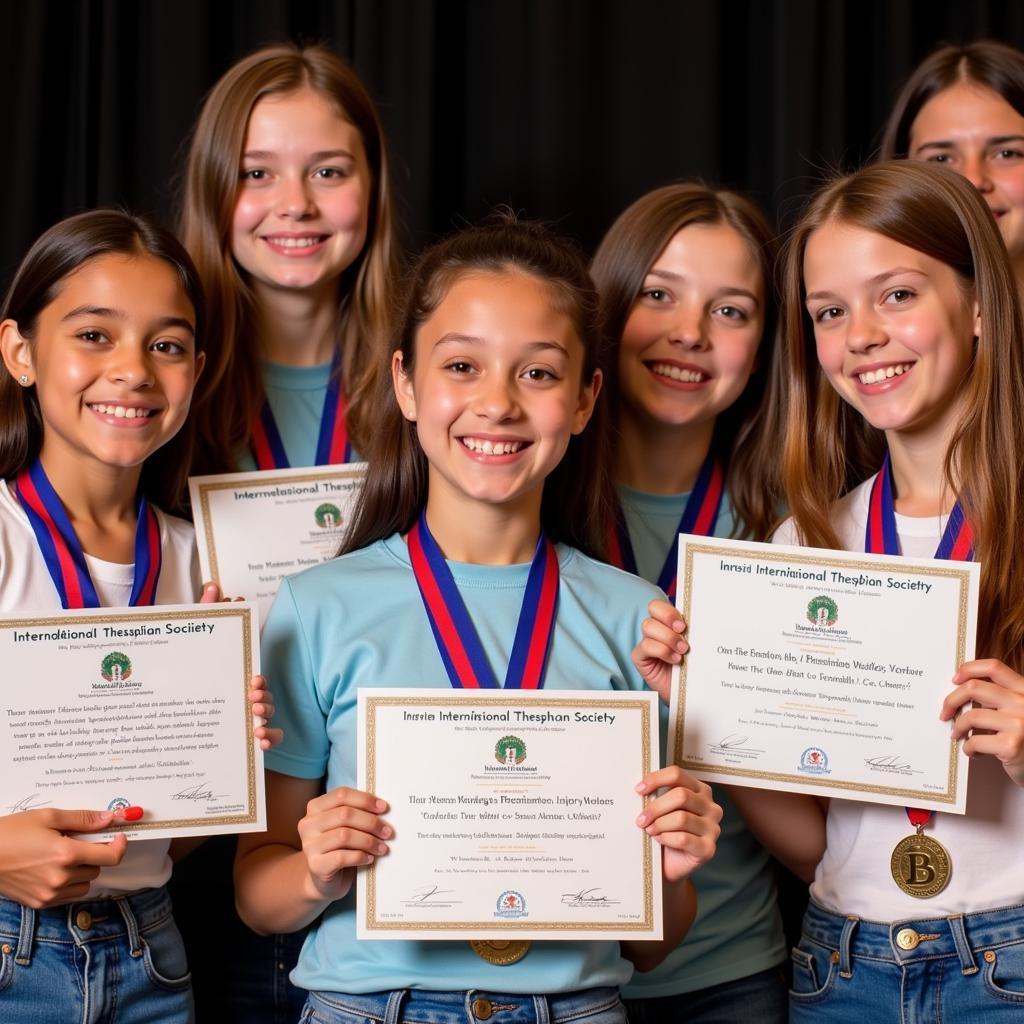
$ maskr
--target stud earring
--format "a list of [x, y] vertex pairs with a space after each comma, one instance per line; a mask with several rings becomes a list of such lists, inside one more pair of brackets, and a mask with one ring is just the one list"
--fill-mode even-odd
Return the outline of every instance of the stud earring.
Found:
[[29, 382], [29, 378], [27, 374], [22, 374], [19, 378], [19, 382], [22, 386], [26, 386]]

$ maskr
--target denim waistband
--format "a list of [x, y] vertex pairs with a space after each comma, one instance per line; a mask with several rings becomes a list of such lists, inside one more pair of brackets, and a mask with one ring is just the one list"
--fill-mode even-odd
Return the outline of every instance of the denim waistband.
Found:
[[878, 959], [901, 964], [947, 956], [959, 958], [963, 973], [973, 973], [979, 969], [974, 954], [1022, 940], [1024, 936], [1024, 906], [1018, 905], [978, 912], [938, 917], [923, 916], [888, 922], [863, 920], [855, 916], [845, 917], [827, 910], [811, 900], [804, 918], [803, 933], [805, 938], [832, 950], [842, 976], [850, 975], [850, 957]]
[[464, 1024], [468, 1021], [487, 1021], [491, 1024], [555, 1024], [567, 1022], [621, 1005], [618, 988], [600, 987], [546, 995], [507, 994], [481, 990], [443, 992], [415, 989], [376, 993], [352, 994], [329, 992], [310, 992], [309, 999], [314, 1005], [320, 1003], [331, 1009], [350, 1012], [382, 1024], [398, 1024], [398, 1020], [420, 1024]]
[[158, 924], [171, 915], [171, 902], [165, 887], [158, 887], [127, 895], [93, 900], [87, 900], [36, 910], [0, 896], [0, 937], [11, 940], [16, 949], [15, 958], [19, 964], [30, 964], [33, 944], [39, 942], [83, 945], [127, 937], [130, 943], [132, 955], [142, 955], [140, 932]]

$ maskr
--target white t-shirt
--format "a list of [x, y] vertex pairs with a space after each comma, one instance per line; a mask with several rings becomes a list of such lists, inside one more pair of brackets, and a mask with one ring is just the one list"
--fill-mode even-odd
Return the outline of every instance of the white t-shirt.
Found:
[[[951, 854], [952, 874], [948, 888], [932, 898], [918, 899], [903, 893], [891, 878], [890, 859], [894, 845], [914, 831], [903, 808], [836, 799], [831, 800], [827, 821], [827, 845], [810, 890], [815, 901], [836, 912], [878, 921], [941, 916], [979, 911], [1024, 903], [1024, 873], [1021, 869], [1020, 847], [1024, 836], [1024, 790], [1011, 782], [996, 757], [979, 755], [971, 762], [966, 815], [937, 812], [925, 830]], [[872, 477], [838, 502], [831, 518], [844, 549], [863, 551]], [[946, 524], [946, 517], [913, 518], [896, 514], [896, 525], [903, 556], [933, 558]], [[777, 544], [799, 544], [793, 519], [784, 522], [772, 539]], [[939, 715], [940, 701], [936, 700], [935, 715]]]
[[[5, 482], [0, 481], [0, 612], [22, 614], [37, 611], [60, 610], [60, 600], [27, 516]], [[201, 582], [193, 528], [186, 522], [156, 510], [160, 529], [162, 562], [155, 604], [192, 603], [199, 595]], [[91, 885], [88, 896], [94, 898], [164, 885], [170, 875], [169, 840], [136, 840], [130, 842], [121, 864], [114, 868], [103, 869]], [[135, 565], [111, 563], [86, 555], [86, 561], [101, 604], [105, 607], [123, 607], [129, 605]]]

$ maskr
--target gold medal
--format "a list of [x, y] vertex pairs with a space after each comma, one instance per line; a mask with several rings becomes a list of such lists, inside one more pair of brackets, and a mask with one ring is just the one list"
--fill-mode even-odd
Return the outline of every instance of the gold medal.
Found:
[[923, 824], [918, 824], [916, 833], [901, 840], [894, 849], [891, 856], [891, 871], [893, 879], [902, 891], [915, 898], [930, 898], [943, 891], [949, 883], [952, 872], [951, 860], [947, 851], [939, 842], [923, 834]]
[[531, 942], [522, 940], [470, 940], [470, 946], [476, 954], [489, 963], [501, 966], [509, 965], [518, 962], [529, 952]]

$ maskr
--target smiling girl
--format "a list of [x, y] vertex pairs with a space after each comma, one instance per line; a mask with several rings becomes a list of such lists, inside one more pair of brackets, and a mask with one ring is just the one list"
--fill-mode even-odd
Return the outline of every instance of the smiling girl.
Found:
[[[775, 328], [773, 234], [761, 213], [744, 196], [694, 183], [679, 183], [650, 192], [628, 207], [610, 228], [595, 255], [592, 268], [615, 349], [618, 444], [615, 466], [621, 510], [613, 548], [614, 561], [674, 594], [678, 533], [764, 538], [776, 516], [763, 470], [773, 461], [761, 447], [764, 435], [759, 416]], [[746, 1014], [765, 1024], [786, 1020], [785, 989], [780, 969], [785, 953], [771, 861], [722, 792], [714, 792], [725, 813], [716, 858], [695, 877], [699, 916], [684, 942], [654, 971], [636, 974], [625, 992], [633, 1022], [717, 1020]]]
[[326, 48], [281, 45], [258, 50], [229, 69], [209, 94], [195, 128], [186, 169], [181, 235], [197, 266], [209, 299], [210, 330], [222, 355], [210, 368], [209, 399], [197, 408], [199, 435], [198, 468], [206, 472], [348, 462], [368, 442], [368, 401], [378, 357], [382, 348], [396, 250], [385, 141], [375, 106], [354, 71]]
[[[402, 841], [387, 822], [387, 795], [355, 790], [356, 699], [360, 686], [472, 686], [435, 637], [426, 600], [433, 580], [443, 587], [449, 612], [470, 623], [461, 633], [478, 675], [523, 684], [513, 668], [531, 634], [517, 623], [534, 621], [551, 636], [538, 683], [549, 688], [628, 689], [642, 685], [628, 657], [653, 587], [585, 555], [600, 550], [605, 537], [608, 506], [598, 395], [601, 385], [597, 296], [576, 253], [531, 224], [502, 223], [465, 231], [429, 249], [416, 264], [391, 362], [393, 387], [380, 390], [381, 427], [357, 517], [341, 557], [284, 581], [262, 637], [266, 664], [287, 686], [288, 745], [268, 765], [268, 832], [240, 842], [236, 874], [240, 912], [258, 930], [293, 929], [315, 921], [294, 976], [310, 992], [306, 1019], [331, 1022], [397, 1019], [463, 1024], [472, 990], [509, 1021], [624, 1022], [618, 990], [636, 964], [650, 968], [677, 943], [695, 910], [690, 874], [713, 854], [720, 813], [707, 788], [673, 766], [637, 780], [639, 792], [660, 793], [636, 822], [663, 846], [666, 940], [662, 943], [548, 941], [535, 943], [509, 964], [477, 954], [468, 942], [356, 940], [355, 873]], [[526, 584], [535, 564], [555, 566], [555, 597], [542, 607]]]
[[917, 67], [899, 95], [886, 126], [881, 149], [881, 159], [907, 158], [937, 163], [965, 176], [981, 193], [998, 224], [1019, 281], [1024, 286], [1024, 53], [1010, 45], [983, 39], [963, 46], [945, 46], [933, 53]]
[[[0, 612], [193, 602], [200, 590], [192, 527], [157, 508], [178, 506], [188, 470], [190, 443], [186, 415], [204, 362], [202, 289], [186, 253], [168, 232], [119, 211], [94, 211], [60, 222], [37, 239], [16, 274], [0, 312], [0, 344], [5, 370], [0, 376]], [[55, 1005], [68, 1018], [81, 1019], [98, 1007], [110, 1024], [192, 1021], [192, 997], [183, 944], [172, 919], [166, 885], [171, 868], [168, 840], [84, 842], [68, 834], [106, 830], [115, 819], [139, 820], [144, 810], [133, 806], [120, 813], [40, 808], [0, 817], [0, 1018], [11, 1021], [54, 1020]], [[249, 690], [258, 715], [273, 713], [265, 691]], [[259, 725], [255, 733], [266, 748], [270, 731]]]
[[[1017, 529], [1024, 506], [1020, 453], [1024, 448], [1024, 363], [1018, 295], [1005, 246], [980, 195], [962, 176], [911, 160], [877, 165], [831, 183], [815, 197], [790, 239], [785, 268], [785, 405], [784, 484], [793, 516], [776, 532], [776, 541], [917, 557], [975, 557], [982, 565], [977, 647], [983, 658], [960, 666], [943, 701], [937, 695], [934, 710], [974, 759], [965, 816], [732, 787], [729, 792], [757, 835], [779, 859], [813, 883], [803, 938], [793, 955], [792, 1021], [1016, 1021], [1024, 1004], [1024, 880], [1017, 863], [1024, 816], [1024, 571]], [[945, 849], [954, 868], [947, 886], [934, 894], [911, 894], [891, 871], [892, 850], [916, 825]], [[662, 603], [645, 625], [636, 661], [650, 682], [660, 682], [686, 648], [675, 611]]]

